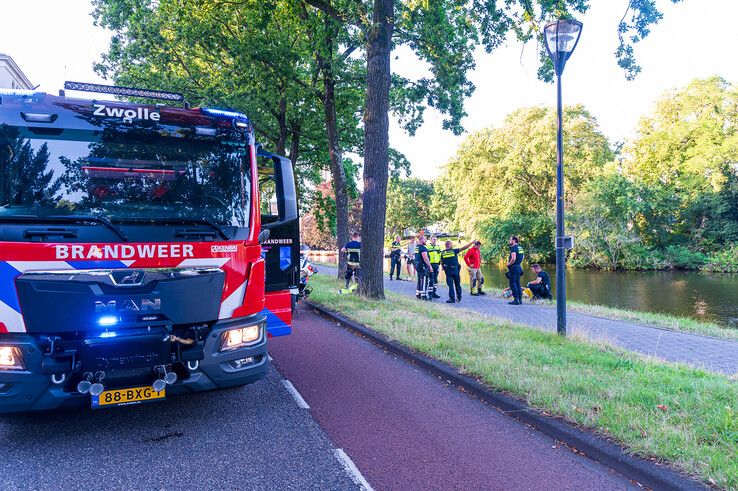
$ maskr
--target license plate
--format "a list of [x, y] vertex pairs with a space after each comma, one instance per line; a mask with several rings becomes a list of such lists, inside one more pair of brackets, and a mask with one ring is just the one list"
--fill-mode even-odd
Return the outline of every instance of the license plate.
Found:
[[141, 387], [109, 390], [103, 391], [100, 395], [91, 397], [92, 404], [92, 408], [112, 407], [114, 406], [131, 405], [165, 399], [165, 390], [157, 392], [151, 386], [146, 387]]

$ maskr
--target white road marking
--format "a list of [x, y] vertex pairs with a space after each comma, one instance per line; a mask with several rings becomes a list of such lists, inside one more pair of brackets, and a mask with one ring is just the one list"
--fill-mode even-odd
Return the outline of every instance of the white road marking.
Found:
[[272, 359], [271, 355], [268, 355], [268, 361], [271, 362], [273, 361], [273, 357]]
[[373, 491], [373, 489], [350, 458], [343, 449], [334, 449], [334, 454], [349, 475], [350, 478], [364, 491]]
[[282, 380], [283, 384], [287, 390], [291, 395], [298, 405], [300, 407], [304, 409], [309, 409], [310, 407], [301, 395], [289, 380]]

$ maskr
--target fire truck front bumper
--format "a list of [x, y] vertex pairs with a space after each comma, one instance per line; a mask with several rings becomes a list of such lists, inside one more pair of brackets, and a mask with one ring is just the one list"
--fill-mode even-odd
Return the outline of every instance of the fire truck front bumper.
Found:
[[[93, 373], [94, 378], [88, 381], [100, 383], [104, 391], [155, 387], [154, 382], [165, 379], [167, 374], [177, 374], [176, 381], [168, 382], [162, 392], [166, 397], [177, 395], [245, 385], [259, 380], [265, 376], [268, 368], [266, 319], [258, 316], [218, 321], [193, 351], [179, 350], [167, 338], [161, 359], [142, 367], [140, 362], [134, 367], [104, 371], [104, 378], [99, 378], [100, 370], [87, 372], [83, 365], [85, 357], [84, 346], [75, 352], [69, 365], [52, 361], [47, 350], [37, 336], [17, 333], [0, 335], [0, 414], [89, 406], [98, 407], [88, 385], [82, 393], [78, 386], [85, 373]], [[147, 338], [134, 334], [107, 340], [101, 349], [114, 354], [117, 360], [140, 360], [141, 356], [133, 356], [146, 348], [150, 354], [151, 334]], [[231, 331], [253, 332], [258, 329], [258, 339], [243, 344]], [[166, 355], [168, 362], [162, 363]]]

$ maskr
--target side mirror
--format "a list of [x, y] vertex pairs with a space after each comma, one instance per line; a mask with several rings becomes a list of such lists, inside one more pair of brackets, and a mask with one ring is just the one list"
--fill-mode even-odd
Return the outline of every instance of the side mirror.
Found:
[[262, 244], [268, 240], [270, 236], [270, 231], [271, 230], [262, 228], [258, 236], [258, 240], [259, 244]]

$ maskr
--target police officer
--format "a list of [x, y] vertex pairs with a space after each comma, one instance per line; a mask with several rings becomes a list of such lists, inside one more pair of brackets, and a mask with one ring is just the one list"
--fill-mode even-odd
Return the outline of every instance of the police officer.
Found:
[[390, 268], [389, 279], [392, 280], [396, 268], [396, 279], [400, 281], [401, 261], [401, 255], [402, 251], [400, 241], [401, 239], [398, 235], [391, 244], [390, 261]]
[[445, 303], [461, 302], [462, 290], [460, 280], [460, 273], [461, 267], [458, 258], [458, 254], [473, 245], [474, 241], [461, 248], [453, 248], [453, 242], [448, 239], [445, 243], [445, 249], [440, 254], [441, 261], [443, 266], [449, 291], [449, 298]]
[[430, 293], [432, 286], [432, 269], [426, 245], [426, 239], [424, 235], [421, 235], [418, 239], [418, 245], [415, 254], [415, 267], [417, 271], [417, 279], [416, 298], [424, 300], [430, 300], [433, 298]]
[[438, 276], [440, 268], [441, 258], [441, 250], [440, 245], [437, 244], [437, 235], [432, 235], [430, 239], [430, 243], [426, 245], [430, 262], [432, 278], [431, 296], [434, 298], [441, 298], [437, 293]]
[[522, 288], [520, 282], [521, 277], [523, 273], [522, 266], [522, 262], [524, 258], [524, 252], [523, 248], [519, 246], [519, 240], [517, 236], [511, 236], [509, 240], [510, 251], [507, 264], [509, 284], [514, 300], [508, 303], [512, 305], [518, 305], [522, 304]]
[[347, 268], [345, 276], [346, 285], [346, 289], [349, 289], [351, 278], [354, 277], [357, 284], [358, 282], [360, 260], [360, 251], [361, 247], [360, 236], [358, 232], [354, 232], [352, 235], [352, 240], [347, 243], [341, 250], [342, 252], [347, 254]]

